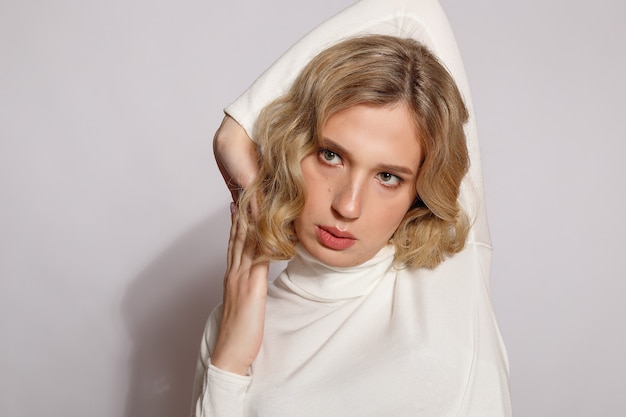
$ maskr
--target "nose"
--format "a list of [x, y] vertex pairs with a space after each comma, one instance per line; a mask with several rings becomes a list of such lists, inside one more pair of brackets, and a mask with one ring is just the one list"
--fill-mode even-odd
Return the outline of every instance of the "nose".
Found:
[[355, 219], [359, 218], [361, 214], [363, 194], [363, 186], [356, 181], [352, 180], [347, 180], [345, 184], [340, 185], [336, 187], [332, 202], [332, 209], [338, 216], [344, 219]]

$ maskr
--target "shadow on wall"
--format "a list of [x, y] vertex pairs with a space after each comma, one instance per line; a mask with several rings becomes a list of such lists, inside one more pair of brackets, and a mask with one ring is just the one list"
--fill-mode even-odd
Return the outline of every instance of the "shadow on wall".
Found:
[[131, 373], [130, 388], [126, 405], [126, 417], [165, 417], [189, 415], [196, 362], [204, 325], [213, 307], [221, 301], [223, 275], [225, 270], [225, 257], [230, 219], [228, 206], [223, 211], [203, 221], [176, 241], [138, 276], [129, 287], [122, 304], [122, 315], [133, 343], [133, 350], [129, 365]]

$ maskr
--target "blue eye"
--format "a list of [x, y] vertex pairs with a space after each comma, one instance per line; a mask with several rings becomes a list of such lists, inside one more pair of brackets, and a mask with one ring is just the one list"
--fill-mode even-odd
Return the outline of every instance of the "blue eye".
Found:
[[381, 182], [384, 186], [390, 187], [394, 187], [399, 185], [403, 182], [402, 178], [387, 172], [382, 172], [378, 174], [377, 173], [377, 177]]

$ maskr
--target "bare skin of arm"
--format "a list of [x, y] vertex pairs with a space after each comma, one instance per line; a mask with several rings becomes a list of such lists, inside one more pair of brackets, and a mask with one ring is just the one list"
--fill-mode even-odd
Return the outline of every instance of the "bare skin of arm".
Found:
[[243, 375], [247, 375], [250, 366], [258, 354], [263, 336], [267, 282], [269, 262], [255, 262], [257, 251], [257, 244], [250, 239], [246, 224], [239, 220], [238, 210], [234, 206], [232, 217], [227, 259], [227, 269], [224, 282], [223, 316], [220, 324], [220, 330], [211, 359], [211, 363], [222, 370]]
[[238, 196], [240, 189], [247, 187], [252, 182], [258, 171], [258, 166], [256, 150], [256, 146], [247, 134], [245, 130], [233, 119], [229, 116], [225, 116], [221, 124], [214, 137], [213, 145], [215, 158], [221, 173], [232, 196], [234, 202], [237, 202]]
[[259, 351], [263, 335], [268, 268], [269, 262], [255, 263], [257, 244], [249, 237], [247, 225], [240, 221], [236, 204], [241, 189], [250, 185], [258, 171], [256, 146], [241, 126], [229, 116], [225, 116], [214, 137], [214, 154], [221, 173], [235, 203], [231, 206], [232, 218], [227, 259], [227, 269], [224, 280], [223, 314], [220, 326], [220, 330], [211, 359], [213, 365], [225, 371], [246, 375], [249, 368]]

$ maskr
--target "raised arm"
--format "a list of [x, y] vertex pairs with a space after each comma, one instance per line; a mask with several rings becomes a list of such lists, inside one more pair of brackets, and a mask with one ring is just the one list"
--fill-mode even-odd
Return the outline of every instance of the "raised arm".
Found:
[[234, 119], [227, 115], [224, 118], [219, 128], [215, 134], [213, 144], [216, 161], [225, 182], [233, 198], [233, 202], [237, 202], [239, 191], [247, 186], [251, 183], [258, 171], [258, 167], [256, 155], [256, 146], [241, 125], [237, 123]]

